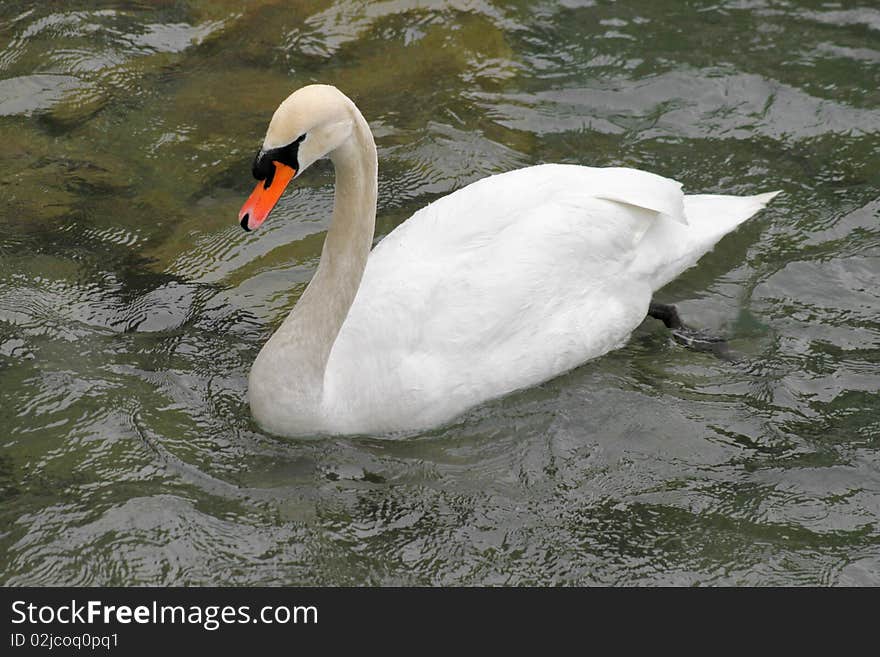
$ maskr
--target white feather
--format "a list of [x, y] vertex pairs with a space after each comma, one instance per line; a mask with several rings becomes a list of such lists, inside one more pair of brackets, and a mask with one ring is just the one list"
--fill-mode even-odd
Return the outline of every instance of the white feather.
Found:
[[622, 345], [645, 317], [653, 291], [691, 265], [727, 232], [756, 212], [772, 195], [745, 199], [733, 197], [684, 197], [677, 182], [638, 170], [550, 164], [517, 170], [484, 179], [426, 206], [382, 240], [370, 255], [359, 290], [331, 352], [325, 375], [323, 408], [330, 432], [380, 432], [433, 426], [452, 419], [476, 403], [545, 381]]

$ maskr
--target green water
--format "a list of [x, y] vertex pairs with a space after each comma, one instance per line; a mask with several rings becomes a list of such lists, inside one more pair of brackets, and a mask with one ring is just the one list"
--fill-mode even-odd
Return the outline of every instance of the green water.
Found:
[[[737, 1], [388, 2], [29, 2], [3, 0], [0, 17], [0, 584], [28, 584], [880, 584], [880, 9], [875, 2]], [[258, 350], [294, 303], [315, 269], [332, 204], [330, 166], [311, 168], [259, 232], [244, 234], [236, 213], [253, 185], [249, 166], [275, 105], [296, 87], [315, 81], [335, 83], [356, 101], [376, 132], [380, 161], [379, 239], [428, 201], [486, 175], [544, 161], [641, 167], [676, 178], [691, 192], [755, 193], [781, 188], [785, 194], [657, 296], [677, 305], [688, 322], [727, 337], [741, 360], [729, 362], [677, 346], [658, 322], [646, 321], [625, 347], [537, 388], [478, 407], [451, 425], [400, 442], [374, 437], [286, 440], [264, 434], [252, 421], [245, 401], [247, 371]]]

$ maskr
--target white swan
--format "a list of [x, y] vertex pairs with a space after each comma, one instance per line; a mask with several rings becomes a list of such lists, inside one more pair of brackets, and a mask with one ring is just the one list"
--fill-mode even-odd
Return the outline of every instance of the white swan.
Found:
[[485, 178], [426, 206], [384, 238], [371, 253], [377, 198], [377, 154], [370, 128], [354, 103], [333, 86], [311, 85], [294, 92], [276, 109], [252, 170], [260, 182], [241, 210], [238, 221], [248, 231], [261, 225], [291, 179], [318, 159], [329, 155], [337, 172], [333, 216], [316, 273], [294, 309], [261, 350], [250, 371], [248, 396], [253, 415], [263, 429], [286, 436], [322, 433], [381, 433], [429, 428], [450, 420], [478, 403], [544, 381], [622, 345], [645, 318], [653, 292], [691, 266], [723, 236], [763, 207], [776, 193], [742, 197], [708, 195], [684, 196], [678, 182], [639, 170], [552, 164], [529, 167]]

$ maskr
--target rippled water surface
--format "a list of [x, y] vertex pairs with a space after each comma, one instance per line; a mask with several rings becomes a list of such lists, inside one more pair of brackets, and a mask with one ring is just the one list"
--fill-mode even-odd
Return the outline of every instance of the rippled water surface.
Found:
[[[880, 9], [875, 2], [799, 0], [484, 2], [233, 2], [229, 1], [49, 2], [3, 0], [0, 9], [0, 576], [2, 584], [880, 584]], [[252, 422], [245, 400], [247, 371], [258, 350], [297, 299], [315, 269], [332, 204], [332, 169], [312, 168], [259, 232], [244, 234], [235, 219], [252, 185], [250, 162], [276, 104], [297, 86], [316, 81], [335, 83], [357, 101], [376, 133], [380, 159], [379, 239], [425, 203], [486, 175], [544, 161], [642, 167], [680, 180], [690, 192], [754, 193], [782, 188], [785, 194], [657, 296], [678, 306], [689, 322], [728, 337], [740, 360], [728, 362], [677, 346], [658, 322], [647, 320], [625, 347], [537, 388], [480, 406], [451, 425], [403, 441], [371, 437], [287, 440], [265, 434]]]

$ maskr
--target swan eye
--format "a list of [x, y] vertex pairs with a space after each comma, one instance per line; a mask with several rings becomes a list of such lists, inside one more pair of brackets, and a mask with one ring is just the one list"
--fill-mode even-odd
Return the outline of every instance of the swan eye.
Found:
[[271, 186], [275, 172], [274, 161], [286, 165], [297, 171], [300, 169], [298, 158], [299, 145], [306, 139], [308, 133], [304, 133], [286, 146], [265, 150], [260, 149], [255, 158], [252, 167], [253, 177], [258, 180], [263, 180], [266, 190]]

